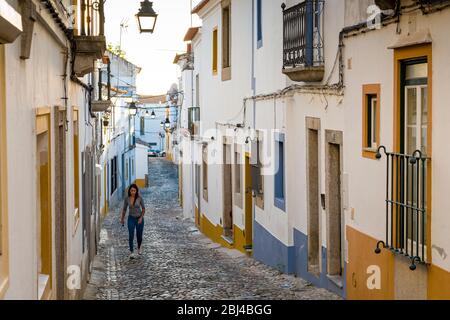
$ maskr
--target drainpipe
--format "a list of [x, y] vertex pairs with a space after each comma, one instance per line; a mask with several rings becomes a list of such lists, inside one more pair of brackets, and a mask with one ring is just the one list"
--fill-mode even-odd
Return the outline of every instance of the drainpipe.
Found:
[[[255, 67], [255, 0], [252, 0], [252, 71], [251, 82], [253, 96], [257, 95], [256, 94], [256, 88]], [[256, 102], [254, 99], [253, 104], [253, 128], [255, 128], [256, 124]]]
[[[255, 66], [255, 11], [255, 0], [252, 0], [252, 79], [251, 77], [252, 85], [252, 92], [255, 97], [256, 94], [256, 89]], [[254, 233], [255, 228], [256, 216], [256, 201], [252, 201], [252, 225], [253, 223], [252, 232], [252, 253], [254, 247], [255, 231]], [[253, 100], [253, 129], [256, 130], [256, 100]], [[253, 200], [255, 200], [255, 195], [253, 190], [252, 195]]]
[[107, 87], [108, 101], [112, 100], [111, 99], [111, 61], [108, 56], [107, 73]]
[[98, 100], [101, 101], [103, 100], [102, 93], [102, 69], [100, 68], [98, 68], [98, 72], [99, 76], [98, 81]]

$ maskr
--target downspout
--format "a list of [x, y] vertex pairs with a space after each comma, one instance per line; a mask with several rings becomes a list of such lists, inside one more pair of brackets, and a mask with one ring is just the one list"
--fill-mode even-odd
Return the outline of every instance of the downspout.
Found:
[[[252, 93], [254, 97], [256, 94], [256, 89], [255, 66], [255, 11], [255, 0], [252, 0], [252, 72], [252, 76], [251, 80], [252, 84]], [[252, 253], [254, 247], [255, 231], [254, 233], [255, 228], [256, 218], [256, 194], [252, 190], [252, 226], [253, 224], [252, 231]], [[256, 130], [256, 100], [253, 100], [253, 129]]]
[[[253, 96], [257, 95], [256, 94], [256, 88], [255, 67], [255, 0], [252, 0], [252, 68], [251, 83]], [[253, 128], [256, 128], [256, 102], [254, 99], [253, 104]]]

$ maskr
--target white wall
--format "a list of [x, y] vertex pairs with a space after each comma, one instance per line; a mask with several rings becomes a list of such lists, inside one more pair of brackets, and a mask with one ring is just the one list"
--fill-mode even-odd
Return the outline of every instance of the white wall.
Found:
[[[385, 239], [385, 191], [386, 161], [384, 156], [380, 162], [361, 158], [361, 112], [362, 84], [381, 83], [381, 99], [380, 110], [381, 114], [380, 143], [386, 146], [389, 152], [393, 150], [393, 127], [394, 79], [393, 50], [386, 49], [400, 37], [405, 35], [410, 29], [408, 15], [403, 15], [399, 27], [403, 33], [396, 35], [396, 24], [345, 40], [345, 60], [352, 58], [353, 70], [346, 69], [346, 94], [345, 98], [346, 112], [346, 144], [345, 153], [349, 156], [344, 168], [350, 175], [350, 204], [355, 210], [355, 221], [348, 220], [348, 224], [369, 235], [378, 239]], [[450, 261], [439, 254], [440, 248], [448, 254], [450, 250], [450, 240], [448, 233], [450, 222], [448, 211], [450, 200], [446, 193], [450, 186], [450, 172], [447, 168], [449, 155], [448, 140], [448, 124], [450, 120], [450, 111], [448, 107], [450, 96], [448, 85], [450, 78], [450, 68], [448, 64], [448, 54], [450, 47], [446, 31], [450, 18], [450, 9], [426, 16], [417, 15], [416, 31], [428, 28], [432, 39], [433, 69], [432, 77], [433, 87], [432, 103], [433, 107], [433, 118], [432, 137], [433, 141], [432, 158], [432, 240], [431, 238], [433, 264], [450, 271]]]
[[[60, 74], [65, 74], [63, 49], [40, 23], [36, 22], [34, 28], [31, 56], [28, 60], [20, 60], [20, 40], [6, 46], [6, 92], [8, 144], [8, 192], [9, 202], [10, 286], [6, 295], [6, 299], [37, 299], [37, 201], [36, 108], [52, 107], [51, 136], [52, 146], [55, 142], [55, 135], [53, 131], [54, 106], [64, 106], [64, 84]], [[84, 94], [81, 87], [67, 80], [68, 110], [69, 127], [66, 138], [67, 144], [66, 148], [67, 194], [67, 256], [68, 264], [81, 265], [82, 258], [81, 237], [81, 225], [74, 234], [73, 216], [74, 206], [73, 195], [73, 143], [72, 106], [79, 106], [80, 140], [80, 153], [92, 140], [92, 136], [85, 126], [85, 117]], [[55, 230], [54, 188], [55, 184], [55, 157], [52, 149], [52, 213], [53, 217], [52, 230]], [[47, 12], [43, 9], [41, 13], [54, 29], [57, 36], [65, 42], [63, 35], [53, 24]], [[53, 249], [53, 284], [57, 283], [54, 275], [56, 262]], [[55, 241], [53, 232], [53, 245]]]
[[138, 144], [136, 144], [136, 179], [145, 179], [146, 175], [148, 175], [148, 148], [145, 146]]
[[[209, 140], [212, 136], [217, 137], [216, 126], [216, 121], [225, 122], [229, 120], [235, 124], [243, 120], [242, 106], [244, 97], [251, 95], [251, 1], [232, 1], [231, 8], [231, 23], [232, 33], [231, 56], [231, 80], [222, 82], [222, 23], [220, 2], [213, 1], [199, 13], [203, 20], [201, 35], [201, 41], [198, 47], [201, 58], [201, 64], [199, 65], [201, 89], [201, 133], [204, 139]], [[212, 223], [219, 224], [223, 211], [223, 192], [222, 165], [213, 165], [208, 168], [209, 202], [202, 200], [202, 211]], [[218, 27], [218, 74], [213, 76], [212, 67], [212, 36], [214, 27]], [[234, 221], [236, 225], [242, 228], [243, 220], [243, 210], [234, 205]], [[195, 46], [196, 62], [199, 60], [197, 56], [197, 46]], [[218, 146], [218, 150], [222, 150], [222, 146]]]
[[[341, 97], [318, 92], [318, 94], [298, 93], [290, 97], [271, 99], [256, 102], [255, 111], [255, 128], [259, 130], [280, 130], [286, 134], [286, 213], [274, 206], [274, 176], [266, 176], [264, 180], [265, 199], [264, 204], [264, 211], [256, 206], [256, 220], [274, 236], [286, 245], [293, 245], [293, 227], [305, 234], [307, 233], [306, 163], [305, 117], [312, 117], [321, 118], [320, 147], [321, 156], [320, 173], [320, 192], [325, 194], [325, 164], [324, 141], [326, 129], [343, 131], [344, 127], [343, 109]], [[283, 31], [283, 17], [281, 8], [282, 0], [276, 1], [263, 1], [262, 18], [263, 46], [255, 51], [255, 61], [256, 95], [274, 93], [294, 83], [282, 73]], [[322, 84], [334, 84], [339, 80], [338, 69], [334, 67], [338, 50], [339, 32], [343, 27], [344, 7], [342, 1], [325, 1], [324, 16], [324, 28], [323, 33], [324, 41], [325, 75]], [[326, 224], [325, 213], [323, 210], [321, 219], [322, 239], [322, 245], [326, 247]], [[251, 106], [248, 118], [251, 124], [253, 115]], [[292, 1], [287, 3], [288, 7], [300, 1]], [[269, 141], [271, 146], [273, 151], [273, 141]]]

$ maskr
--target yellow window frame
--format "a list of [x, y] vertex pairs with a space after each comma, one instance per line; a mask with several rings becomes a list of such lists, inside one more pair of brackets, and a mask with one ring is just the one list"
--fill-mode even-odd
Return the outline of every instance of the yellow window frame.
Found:
[[377, 106], [375, 115], [376, 129], [375, 140], [377, 146], [380, 146], [380, 121], [381, 93], [381, 88], [380, 84], [369, 84], [363, 85], [362, 100], [362, 129], [363, 127], [362, 136], [362, 157], [375, 160], [376, 156], [377, 150], [367, 146], [368, 130], [367, 121], [368, 123], [368, 96], [375, 96], [377, 101]]
[[214, 29], [213, 27], [212, 42], [212, 69], [213, 75], [217, 75], [218, 73], [218, 29], [216, 26]]

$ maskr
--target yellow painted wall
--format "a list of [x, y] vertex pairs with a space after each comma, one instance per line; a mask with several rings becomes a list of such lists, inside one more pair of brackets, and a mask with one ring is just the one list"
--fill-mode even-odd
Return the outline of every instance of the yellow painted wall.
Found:
[[444, 270], [434, 265], [430, 265], [428, 271], [428, 299], [435, 300], [450, 300], [450, 272]]
[[222, 236], [224, 233], [224, 231], [222, 227], [218, 225], [215, 225], [208, 220], [203, 214], [201, 217], [201, 232], [213, 241], [227, 248], [234, 248], [230, 244], [223, 239]]
[[[235, 249], [240, 251], [245, 254], [248, 254], [244, 248], [246, 244], [246, 240], [245, 236], [244, 231], [235, 225], [233, 227], [233, 232], [234, 236], [233, 237], [234, 243], [235, 244], [231, 245], [226, 241], [222, 238], [224, 231], [223, 227], [219, 225], [215, 225], [207, 219], [205, 215], [200, 216], [200, 227], [199, 229], [202, 233], [213, 241], [221, 245], [226, 248], [231, 249]], [[198, 217], [198, 210], [199, 209], [195, 208], [195, 213]]]
[[137, 179], [135, 182], [136, 185], [140, 188], [145, 188], [145, 179]]
[[238, 227], [235, 225], [233, 226], [234, 234], [234, 248], [244, 253], [245, 254], [247, 254], [246, 249], [245, 251], [244, 247], [246, 244], [246, 238], [243, 230], [242, 230]]
[[202, 231], [201, 229], [200, 218], [199, 209], [195, 206], [194, 212], [195, 216], [195, 223], [197, 227], [198, 227], [200, 231]]
[[[389, 251], [383, 249], [379, 255], [375, 254], [374, 250], [378, 241], [375, 239], [351, 227], [347, 226], [346, 230], [348, 243], [347, 286], [347, 298], [350, 300], [394, 300], [394, 255]], [[367, 273], [368, 267], [373, 265], [380, 267], [381, 273], [381, 290], [370, 290], [367, 285], [367, 281], [370, 275]]]

